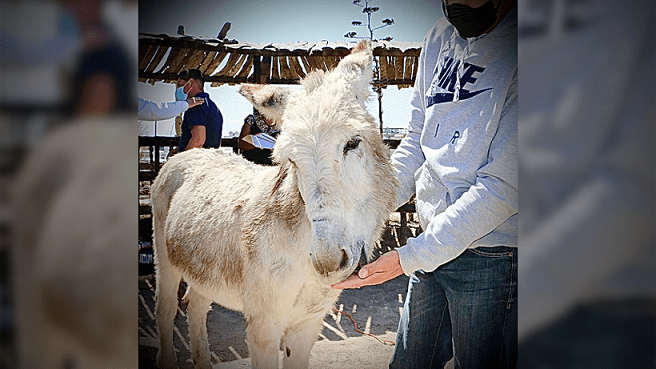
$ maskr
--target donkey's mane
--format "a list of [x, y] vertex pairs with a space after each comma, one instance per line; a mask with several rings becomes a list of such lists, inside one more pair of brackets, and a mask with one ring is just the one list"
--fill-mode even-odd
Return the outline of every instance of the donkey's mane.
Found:
[[282, 219], [284, 219], [289, 229], [295, 232], [298, 228], [305, 217], [305, 212], [303, 204], [303, 200], [300, 194], [295, 176], [289, 174], [293, 169], [291, 163], [287, 162], [282, 164], [276, 176], [276, 181], [272, 190], [272, 198], [274, 202], [273, 207], [275, 213]]

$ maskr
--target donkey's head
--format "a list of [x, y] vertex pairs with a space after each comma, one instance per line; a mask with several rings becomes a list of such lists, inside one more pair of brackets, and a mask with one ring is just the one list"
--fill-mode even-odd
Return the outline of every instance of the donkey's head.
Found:
[[312, 236], [307, 251], [317, 272], [331, 280], [343, 280], [356, 269], [359, 261], [367, 261], [371, 256], [374, 245], [394, 204], [396, 179], [389, 161], [389, 151], [382, 141], [374, 119], [365, 109], [372, 77], [372, 54], [370, 42], [364, 40], [330, 72], [316, 71], [309, 73], [302, 83], [304, 89], [297, 90], [271, 86], [243, 86], [241, 92], [264, 114], [277, 121], [282, 127], [273, 152], [274, 160], [289, 173], [295, 175], [299, 191], [305, 205], [304, 213], [311, 225]]

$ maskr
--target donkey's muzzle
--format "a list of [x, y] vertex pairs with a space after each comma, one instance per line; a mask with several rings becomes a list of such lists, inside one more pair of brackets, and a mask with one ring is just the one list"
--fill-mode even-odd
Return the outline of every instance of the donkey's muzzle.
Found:
[[320, 274], [326, 277], [335, 272], [346, 269], [351, 265], [351, 259], [346, 250], [340, 248], [339, 252], [332, 255], [327, 255], [323, 253], [319, 255], [312, 254], [311, 256], [313, 265], [316, 271]]
[[359, 257], [359, 254], [354, 254], [352, 244], [345, 238], [339, 225], [332, 222], [326, 218], [313, 219], [312, 225], [313, 235], [309, 249], [313, 266], [320, 275], [327, 277], [334, 273], [350, 269], [358, 260], [353, 260], [354, 256]]

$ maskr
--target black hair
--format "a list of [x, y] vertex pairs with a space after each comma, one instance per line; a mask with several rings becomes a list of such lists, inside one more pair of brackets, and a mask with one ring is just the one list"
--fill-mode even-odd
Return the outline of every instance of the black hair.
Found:
[[200, 82], [200, 86], [202, 87], [205, 81], [204, 77], [201, 71], [197, 69], [187, 69], [178, 73], [177, 78], [178, 79], [182, 79], [186, 81], [187, 81], [192, 78], [195, 79]]

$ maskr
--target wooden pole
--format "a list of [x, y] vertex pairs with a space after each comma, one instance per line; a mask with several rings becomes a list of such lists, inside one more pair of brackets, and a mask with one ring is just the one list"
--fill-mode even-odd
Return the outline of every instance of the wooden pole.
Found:
[[382, 87], [378, 86], [377, 89], [379, 108], [379, 116], [380, 128], [379, 126], [381, 137], [383, 137], [383, 115], [382, 96]]
[[253, 72], [253, 83], [260, 83], [261, 79], [261, 57], [259, 56], [254, 55], [253, 58], [254, 67]]

